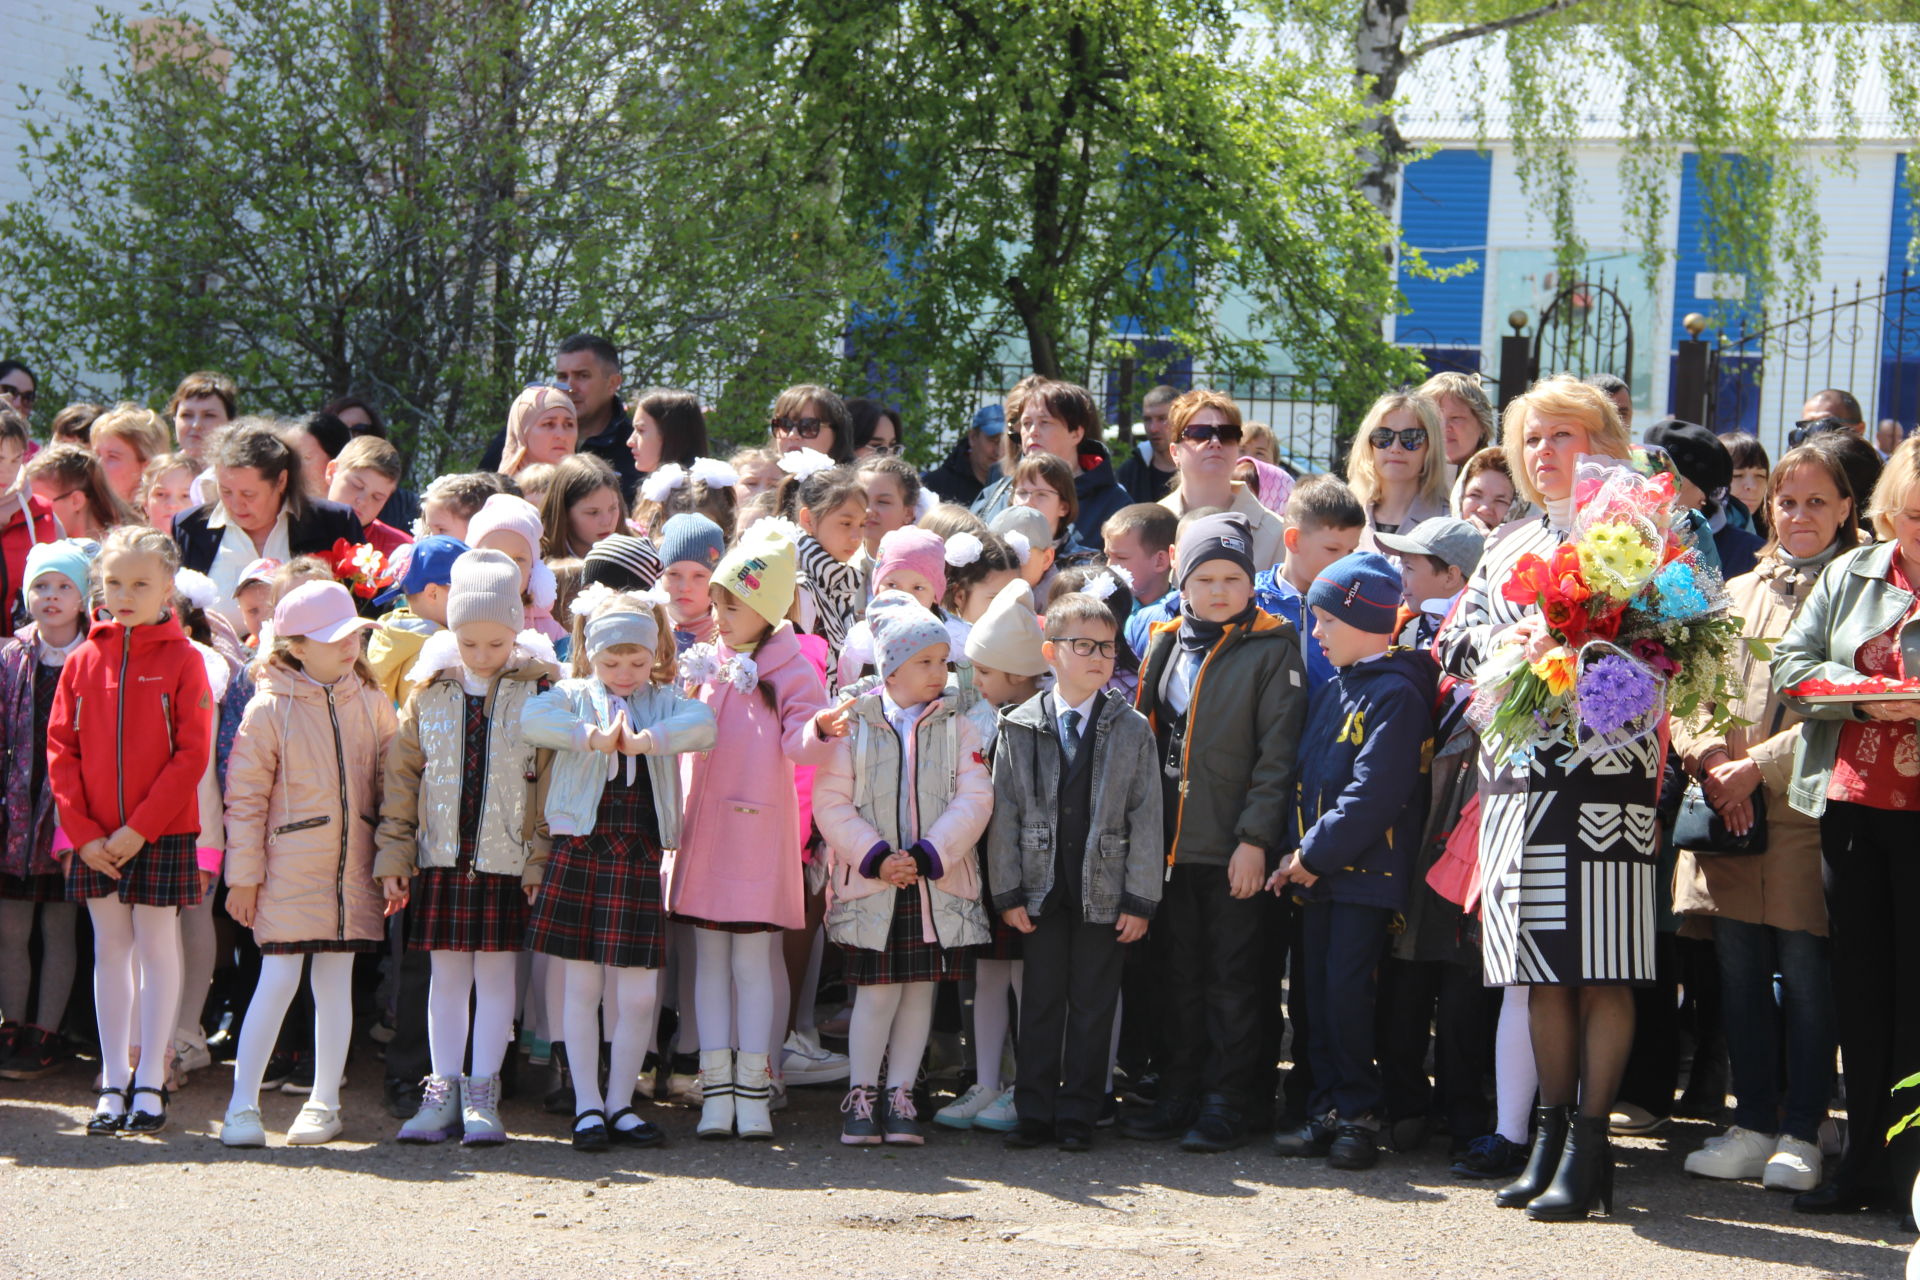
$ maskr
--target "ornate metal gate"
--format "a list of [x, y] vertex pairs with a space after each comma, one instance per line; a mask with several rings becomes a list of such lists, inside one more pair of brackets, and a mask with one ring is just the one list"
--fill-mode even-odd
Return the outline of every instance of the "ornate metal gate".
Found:
[[1557, 373], [1571, 373], [1577, 376], [1606, 372], [1631, 380], [1634, 352], [1631, 311], [1603, 273], [1561, 289], [1542, 311], [1535, 330], [1529, 362], [1529, 380]]

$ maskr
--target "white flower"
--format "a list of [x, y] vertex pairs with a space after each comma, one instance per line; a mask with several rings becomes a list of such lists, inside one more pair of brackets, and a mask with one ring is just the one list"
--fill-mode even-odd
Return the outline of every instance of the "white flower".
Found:
[[675, 490], [683, 486], [687, 479], [687, 471], [680, 464], [669, 463], [660, 467], [641, 483], [641, 494], [646, 500], [663, 505]]
[[573, 616], [581, 618], [589, 618], [596, 609], [617, 594], [607, 583], [596, 582], [587, 585], [578, 592], [569, 609]]
[[720, 668], [719, 675], [721, 679], [731, 684], [736, 692], [744, 694], [755, 689], [759, 681], [757, 665], [751, 657], [744, 655], [736, 655]]
[[1137, 590], [1135, 579], [1130, 571], [1119, 565], [1107, 565], [1107, 571], [1115, 577], [1128, 588], [1130, 592]]
[[636, 593], [628, 593], [631, 597], [649, 605], [667, 606], [671, 598], [664, 588], [657, 584], [647, 590]]
[[980, 538], [973, 533], [963, 531], [953, 536], [947, 541], [944, 553], [945, 563], [951, 567], [961, 567], [978, 562], [985, 548]]
[[1011, 531], [1003, 535], [1004, 540], [1014, 552], [1020, 565], [1024, 567], [1028, 563], [1032, 550], [1031, 543], [1025, 535], [1017, 531]]
[[779, 468], [788, 474], [804, 479], [820, 471], [832, 468], [837, 465], [830, 456], [810, 448], [804, 448], [781, 455], [778, 464]]
[[708, 457], [699, 457], [694, 460], [688, 473], [691, 479], [705, 484], [709, 489], [731, 487], [739, 484], [739, 477], [736, 471], [724, 461]]
[[690, 648], [681, 655], [678, 664], [678, 673], [682, 681], [690, 688], [707, 684], [718, 674], [720, 667], [715, 648], [712, 644], [700, 644]]
[[1081, 589], [1084, 593], [1102, 601], [1106, 600], [1118, 589], [1119, 583], [1111, 572], [1104, 572], [1084, 583]]
[[176, 591], [188, 600], [198, 610], [204, 611], [212, 607], [218, 598], [218, 588], [211, 578], [203, 573], [189, 569], [183, 569], [176, 572], [175, 581]]

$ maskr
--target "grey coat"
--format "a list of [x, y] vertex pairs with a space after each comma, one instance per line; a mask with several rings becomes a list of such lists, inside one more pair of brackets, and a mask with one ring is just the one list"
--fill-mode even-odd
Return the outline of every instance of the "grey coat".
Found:
[[[1112, 690], [1104, 693], [1092, 724], [1092, 805], [1087, 844], [1083, 852], [1083, 919], [1089, 923], [1112, 923], [1122, 913], [1151, 919], [1161, 896], [1163, 861], [1162, 793], [1156, 746], [1148, 720]], [[1036, 916], [1053, 887], [1061, 760], [1056, 731], [1043, 693], [1002, 715], [993, 762], [995, 801], [986, 844], [995, 913], [1022, 906]]]

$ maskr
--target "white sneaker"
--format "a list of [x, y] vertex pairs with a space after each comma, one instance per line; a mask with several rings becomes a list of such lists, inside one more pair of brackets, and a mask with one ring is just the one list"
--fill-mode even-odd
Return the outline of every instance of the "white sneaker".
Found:
[[996, 1096], [991, 1103], [979, 1111], [974, 1118], [972, 1127], [997, 1132], [1010, 1132], [1018, 1126], [1018, 1117], [1014, 1103], [1014, 1089], [1007, 1088]]
[[979, 1083], [975, 1083], [953, 1102], [937, 1111], [934, 1117], [934, 1123], [953, 1129], [964, 1130], [973, 1128], [977, 1116], [1000, 1098], [1000, 1091], [988, 1089]]
[[287, 1134], [287, 1143], [291, 1146], [321, 1145], [340, 1135], [343, 1128], [338, 1108], [329, 1107], [310, 1100], [301, 1107]]
[[1724, 1134], [1707, 1140], [1705, 1144], [1686, 1158], [1684, 1168], [1690, 1175], [1727, 1180], [1753, 1180], [1761, 1177], [1780, 1144], [1775, 1137], [1734, 1126]]
[[183, 1035], [176, 1035], [173, 1045], [174, 1052], [173, 1069], [183, 1078], [192, 1072], [211, 1067], [213, 1060], [203, 1038], [197, 1040]]
[[788, 1084], [801, 1085], [835, 1083], [847, 1080], [850, 1074], [850, 1063], [847, 1055], [836, 1053], [823, 1047], [815, 1035], [804, 1035], [796, 1029], [786, 1038], [782, 1062], [782, 1073]]
[[1766, 1189], [1796, 1192], [1810, 1191], [1820, 1184], [1823, 1168], [1823, 1157], [1818, 1145], [1782, 1134], [1775, 1152], [1765, 1165], [1762, 1181]]
[[235, 1109], [229, 1109], [224, 1118], [219, 1138], [222, 1144], [229, 1148], [260, 1148], [267, 1144], [260, 1111], [255, 1107], [242, 1107]]

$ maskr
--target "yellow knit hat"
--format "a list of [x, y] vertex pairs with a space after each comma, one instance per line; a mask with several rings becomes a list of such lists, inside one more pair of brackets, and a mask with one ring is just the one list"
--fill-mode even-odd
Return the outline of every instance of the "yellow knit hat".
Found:
[[797, 579], [797, 547], [782, 521], [763, 519], [750, 528], [727, 554], [713, 573], [712, 584], [733, 593], [768, 622], [770, 627], [777, 627], [792, 609]]

